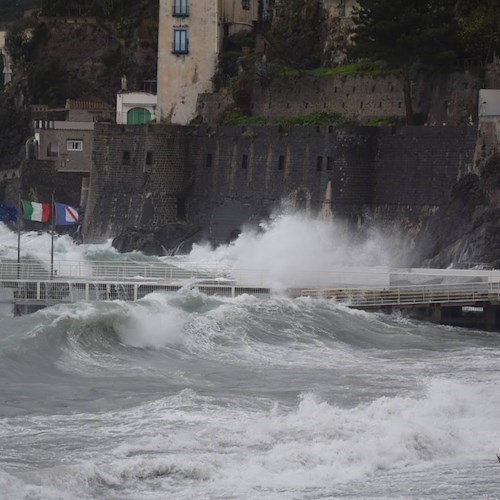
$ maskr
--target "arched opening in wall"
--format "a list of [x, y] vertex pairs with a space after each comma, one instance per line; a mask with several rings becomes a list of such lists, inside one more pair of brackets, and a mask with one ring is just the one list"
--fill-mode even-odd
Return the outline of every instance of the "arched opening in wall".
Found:
[[137, 107], [130, 109], [127, 113], [127, 125], [137, 125], [149, 123], [151, 120], [151, 115], [150, 111], [144, 108]]

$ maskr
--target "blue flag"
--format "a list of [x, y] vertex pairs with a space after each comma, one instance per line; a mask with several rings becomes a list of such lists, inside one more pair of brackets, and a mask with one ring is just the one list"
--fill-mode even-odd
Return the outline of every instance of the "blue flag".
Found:
[[17, 219], [17, 208], [13, 206], [0, 204], [0, 221], [16, 221]]
[[79, 223], [79, 216], [78, 211], [74, 208], [68, 205], [60, 203], [55, 203], [55, 225], [71, 225]]

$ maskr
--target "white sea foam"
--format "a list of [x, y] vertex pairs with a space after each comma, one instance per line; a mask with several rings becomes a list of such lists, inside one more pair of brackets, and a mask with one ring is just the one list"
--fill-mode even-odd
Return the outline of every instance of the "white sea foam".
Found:
[[[128, 312], [126, 318], [117, 324], [115, 328], [122, 342], [133, 347], [152, 347], [157, 348], [169, 345], [181, 344], [184, 340], [183, 329], [188, 320], [188, 315], [178, 308], [172, 306], [165, 297], [160, 294], [152, 294], [149, 298], [148, 303], [139, 303], [134, 307], [128, 308]], [[156, 303], [152, 307], [152, 301]]]
[[[54, 234], [54, 259], [62, 261], [73, 261], [84, 262], [87, 256], [90, 256], [95, 253], [105, 252], [116, 253], [111, 244], [111, 240], [105, 243], [90, 245], [79, 245], [74, 242], [69, 235], [62, 235]], [[50, 261], [51, 243], [51, 232], [47, 229], [44, 231], [26, 231], [21, 232], [20, 245], [20, 253], [22, 259], [34, 259], [44, 262]], [[16, 232], [9, 229], [4, 223], [0, 223], [0, 258], [4, 259], [17, 260], [18, 236]]]
[[[297, 404], [289, 406], [252, 399], [251, 405], [237, 404], [231, 398], [203, 396], [189, 390], [138, 406], [108, 413], [52, 416], [46, 423], [40, 416], [5, 422], [6, 428], [0, 428], [0, 436], [8, 436], [20, 426], [23, 431], [15, 446], [30, 436], [29, 427], [50, 432], [51, 439], [67, 441], [67, 426], [108, 445], [81, 457], [76, 450], [65, 458], [65, 464], [40, 468], [33, 474], [24, 474], [22, 479], [0, 474], [0, 485], [13, 494], [10, 498], [41, 498], [72, 498], [103, 497], [119, 488], [123, 498], [136, 498], [146, 491], [149, 498], [164, 499], [165, 492], [176, 493], [176, 498], [212, 498], [230, 495], [236, 498], [303, 498], [313, 488], [321, 498], [330, 490], [353, 482], [380, 481], [384, 488], [390, 489], [392, 477], [411, 477], [416, 471], [426, 477], [434, 469], [448, 465], [452, 471], [470, 460], [495, 459], [496, 445], [500, 439], [497, 415], [500, 397], [493, 384], [467, 384], [440, 379], [424, 381], [419, 392], [408, 396], [384, 397], [349, 408], [342, 408], [311, 393], [302, 394]], [[412, 482], [413, 491], [418, 495], [418, 482]], [[16, 496], [18, 490], [25, 494]]]
[[390, 264], [394, 242], [384, 238], [381, 234], [375, 231], [364, 237], [359, 237], [342, 224], [311, 217], [299, 213], [277, 215], [267, 222], [262, 223], [258, 231], [250, 229], [244, 230], [234, 242], [219, 247], [214, 250], [207, 245], [195, 245], [189, 257], [191, 261], [228, 264], [235, 270], [233, 274], [242, 282], [250, 284], [269, 284], [275, 288], [298, 285], [326, 285], [347, 280], [344, 273], [349, 272], [349, 281], [379, 279], [373, 271], [374, 266], [384, 268]]
[[[350, 284], [384, 284], [385, 269], [393, 260], [394, 241], [373, 230], [362, 237], [339, 222], [332, 222], [298, 213], [284, 213], [273, 216], [269, 221], [261, 223], [258, 230], [246, 228], [232, 244], [220, 246], [214, 250], [208, 245], [195, 245], [189, 256], [182, 258], [165, 257], [158, 259], [184, 266], [186, 261], [220, 266], [221, 270], [232, 269], [231, 276], [246, 285], [267, 286], [277, 289], [294, 286], [328, 286]], [[111, 246], [111, 240], [103, 244], [78, 245], [67, 235], [54, 235], [54, 257], [56, 261], [84, 262], [88, 259], [96, 260], [129, 260], [134, 257], [140, 260], [144, 257], [140, 253], [121, 255]], [[50, 260], [51, 237], [50, 232], [22, 232], [21, 237], [21, 256], [46, 262]], [[0, 222], [0, 258], [17, 259], [17, 234]]]
[[[445, 380], [433, 380], [426, 386], [421, 396], [384, 398], [349, 409], [337, 407], [310, 394], [304, 394], [296, 410], [276, 407], [267, 414], [235, 414], [231, 410], [212, 412], [210, 406], [205, 410], [206, 423], [198, 423], [199, 431], [195, 433], [185, 431], [170, 437], [168, 448], [180, 449], [180, 445], [198, 451], [190, 456], [190, 460], [197, 456], [199, 462], [215, 464], [219, 470], [211, 478], [224, 490], [233, 488], [245, 498], [252, 491], [264, 488], [284, 491], [323, 487], [415, 466], [431, 467], [435, 464], [446, 462], [458, 462], [485, 455], [494, 456], [496, 442], [500, 436], [496, 415], [500, 397], [487, 385], [467, 385]], [[180, 467], [187, 458], [179, 454]]]

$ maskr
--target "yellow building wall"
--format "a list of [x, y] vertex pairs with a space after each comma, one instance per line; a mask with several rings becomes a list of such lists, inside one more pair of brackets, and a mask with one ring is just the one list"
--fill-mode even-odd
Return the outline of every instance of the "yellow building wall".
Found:
[[[189, 0], [189, 17], [174, 17], [172, 8], [173, 0], [160, 0], [159, 15], [158, 78], [158, 117], [160, 121], [176, 124], [188, 124], [196, 115], [196, 104], [199, 93], [212, 92], [212, 78], [215, 72], [222, 39], [223, 25], [221, 0]], [[186, 29], [189, 43], [187, 54], [172, 54], [173, 34], [175, 28]]]

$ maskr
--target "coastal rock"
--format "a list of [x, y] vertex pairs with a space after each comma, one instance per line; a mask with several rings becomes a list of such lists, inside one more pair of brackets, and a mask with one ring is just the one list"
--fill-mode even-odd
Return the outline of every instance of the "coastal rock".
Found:
[[160, 256], [165, 254], [165, 250], [161, 242], [155, 234], [149, 231], [137, 228], [128, 228], [112, 240], [112, 246], [122, 253], [135, 251], [139, 251], [147, 255], [156, 255]]
[[499, 155], [494, 155], [487, 162], [479, 174], [469, 174], [465, 176], [453, 187], [450, 203], [441, 209], [425, 223], [417, 238], [416, 251], [420, 258], [420, 265], [435, 267], [487, 267], [500, 268], [500, 159]]

